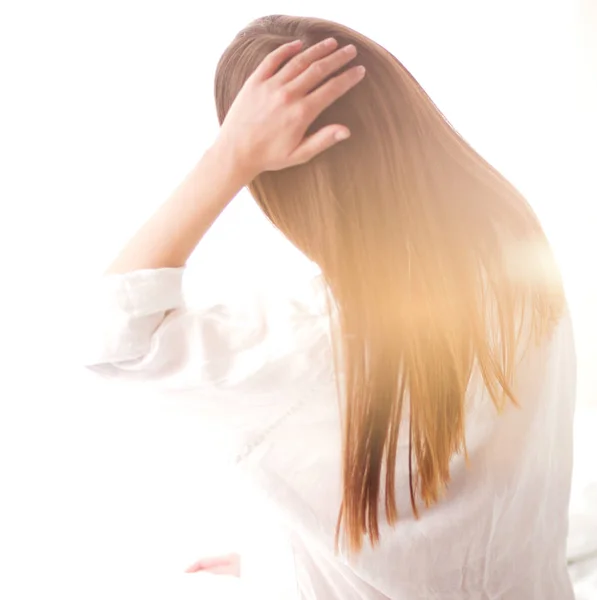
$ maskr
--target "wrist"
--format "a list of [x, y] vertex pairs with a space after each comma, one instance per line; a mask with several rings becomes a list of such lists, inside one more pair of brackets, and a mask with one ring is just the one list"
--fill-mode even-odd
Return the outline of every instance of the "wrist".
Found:
[[249, 184], [258, 174], [244, 161], [241, 158], [233, 145], [227, 143], [219, 137], [207, 151], [208, 160], [211, 162], [213, 168], [221, 172], [228, 182], [239, 190]]

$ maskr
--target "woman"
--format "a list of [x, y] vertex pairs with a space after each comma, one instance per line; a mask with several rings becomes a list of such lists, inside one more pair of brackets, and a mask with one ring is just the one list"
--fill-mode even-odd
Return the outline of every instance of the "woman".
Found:
[[[221, 133], [190, 175], [124, 249], [104, 278], [93, 324], [101, 324], [87, 365], [105, 374], [122, 378], [171, 380], [187, 370], [197, 379], [197, 398], [219, 388], [230, 419], [253, 421], [237, 459], [282, 513], [295, 556], [298, 586], [301, 598], [348, 599], [484, 598], [522, 600], [572, 599], [565, 555], [571, 464], [571, 437], [575, 384], [575, 362], [571, 328], [557, 267], [538, 220], [521, 195], [457, 135], [406, 69], [388, 51], [349, 28], [322, 20], [277, 16], [258, 20], [239, 33], [220, 59], [214, 86]], [[230, 306], [215, 306], [198, 312], [184, 309], [180, 286], [185, 262], [215, 219], [244, 185], [275, 226], [322, 270], [312, 294], [271, 311], [261, 304], [236, 315]]]

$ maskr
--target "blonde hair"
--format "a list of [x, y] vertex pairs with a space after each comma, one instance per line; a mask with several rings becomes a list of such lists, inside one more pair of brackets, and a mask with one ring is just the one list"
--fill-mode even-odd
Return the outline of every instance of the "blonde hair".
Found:
[[[373, 545], [379, 541], [380, 489], [385, 488], [385, 512], [389, 525], [398, 522], [394, 482], [399, 429], [408, 409], [410, 483], [412, 512], [418, 517], [418, 500], [428, 507], [438, 501], [450, 478], [449, 462], [455, 453], [465, 453], [465, 395], [474, 362], [496, 406], [501, 409], [507, 400], [517, 403], [512, 388], [516, 354], [519, 348], [522, 315], [528, 315], [528, 326], [538, 340], [547, 335], [563, 311], [564, 298], [558, 271], [539, 221], [521, 194], [458, 135], [404, 66], [384, 48], [357, 32], [336, 23], [312, 18], [275, 16], [259, 19], [240, 32], [223, 54], [216, 72], [215, 93], [218, 116], [221, 124], [242, 85], [265, 56], [280, 45], [300, 37], [306, 47], [332, 36], [342, 45], [354, 43], [358, 50], [357, 61], [368, 69], [364, 80], [329, 108], [313, 123], [310, 132], [332, 122], [349, 126], [352, 138], [317, 156], [309, 163], [280, 171], [261, 173], [248, 187], [267, 217], [289, 240], [320, 267], [338, 310], [340, 335], [334, 340], [344, 359], [346, 405], [343, 416], [343, 493], [335, 538], [344, 532], [350, 552], [360, 550], [366, 535]], [[522, 249], [516, 259], [527, 266], [524, 277], [513, 274], [512, 248]]]

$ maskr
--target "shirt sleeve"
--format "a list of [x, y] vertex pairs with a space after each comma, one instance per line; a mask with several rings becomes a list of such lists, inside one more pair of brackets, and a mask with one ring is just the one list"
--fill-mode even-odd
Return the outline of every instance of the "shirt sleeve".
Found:
[[153, 380], [170, 381], [176, 386], [184, 382], [184, 386], [216, 388], [225, 390], [242, 388], [252, 391], [272, 391], [286, 385], [310, 382], [331, 376], [331, 350], [328, 319], [321, 282], [314, 280], [306, 293], [298, 297], [267, 299], [263, 295], [191, 309], [185, 306], [182, 283], [185, 268], [136, 270], [127, 274], [106, 275], [99, 281], [83, 311], [82, 336], [84, 366], [104, 376], [130, 380]]

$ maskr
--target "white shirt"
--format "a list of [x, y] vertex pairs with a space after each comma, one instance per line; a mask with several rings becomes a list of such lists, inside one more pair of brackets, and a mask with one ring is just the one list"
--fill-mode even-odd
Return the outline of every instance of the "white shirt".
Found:
[[323, 284], [318, 279], [299, 296], [223, 304], [192, 310], [184, 306], [182, 290], [183, 269], [156, 269], [103, 277], [91, 302], [85, 326], [85, 364], [104, 375], [117, 378], [157, 382], [175, 394], [185, 393], [213, 403], [213, 419], [230, 434], [237, 463], [282, 514], [295, 559], [297, 585], [301, 599], [347, 600], [492, 599], [509, 600], [566, 600], [574, 598], [566, 566], [566, 544], [572, 461], [572, 427], [575, 393], [576, 364], [570, 319], [565, 315], [549, 340], [526, 355], [519, 364], [514, 389], [521, 407], [508, 406], [499, 416], [476, 372], [469, 385], [466, 432], [469, 464], [459, 455], [452, 458], [452, 479], [444, 499], [415, 519], [411, 515], [408, 486], [407, 439], [399, 439], [396, 480], [399, 521], [394, 528], [382, 523], [380, 545], [373, 549], [368, 546], [355, 558], [334, 555], [333, 539], [341, 495], [341, 466], [339, 410]]

